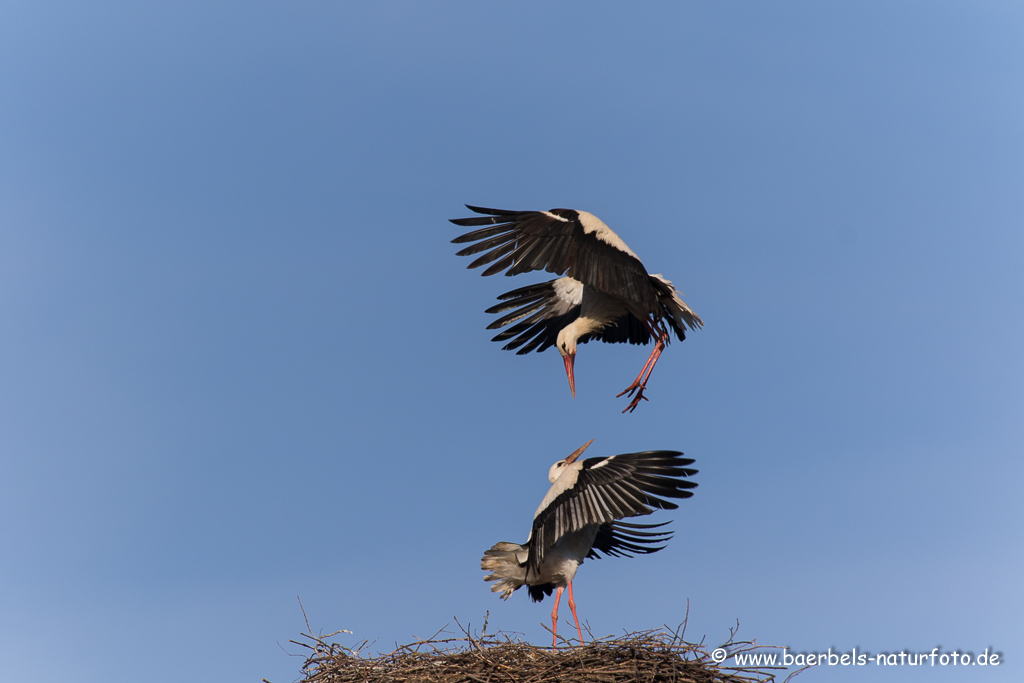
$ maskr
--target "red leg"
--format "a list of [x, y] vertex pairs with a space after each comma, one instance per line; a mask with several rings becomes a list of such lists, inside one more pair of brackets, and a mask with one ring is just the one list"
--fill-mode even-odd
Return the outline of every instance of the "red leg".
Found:
[[[618, 398], [628, 393], [632, 398], [631, 402], [622, 412], [632, 412], [638, 405], [641, 400], [648, 400], [643, 395], [646, 384], [655, 365], [666, 345], [668, 337], [667, 332], [661, 332], [652, 351], [640, 373], [631, 385], [617, 395]], [[632, 395], [636, 392], [635, 396]]]
[[557, 621], [558, 607], [564, 588], [560, 586], [557, 588], [555, 602], [552, 613], [553, 650], [557, 648]]
[[659, 352], [658, 344], [660, 340], [655, 344], [655, 348], [649, 356], [644, 365], [641, 371], [631, 385], [617, 395], [618, 397], [629, 392], [634, 391], [641, 385], [641, 381], [645, 374], [649, 374], [648, 369], [652, 366], [652, 361]]
[[568, 584], [568, 603], [574, 617], [580, 639], [581, 647], [583, 644], [583, 638], [575, 607], [575, 603], [573, 597], [573, 590], [572, 583], [571, 580]]
[[664, 339], [659, 339], [655, 346], [655, 348], [652, 352], [651, 358], [649, 360], [649, 366], [646, 366], [647, 372], [641, 383], [641, 388], [644, 388], [652, 372], [654, 367], [666, 345]]

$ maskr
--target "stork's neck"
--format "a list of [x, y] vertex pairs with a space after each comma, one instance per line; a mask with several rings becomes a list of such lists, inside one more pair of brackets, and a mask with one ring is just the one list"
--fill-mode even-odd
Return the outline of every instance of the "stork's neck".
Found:
[[575, 353], [578, 339], [585, 334], [599, 330], [604, 325], [592, 318], [581, 316], [565, 327], [560, 330], [556, 340], [557, 347], [563, 355]]
[[610, 316], [600, 315], [593, 317], [584, 314], [579, 317], [564, 329], [570, 335], [574, 345], [578, 339], [584, 335], [600, 331], [603, 328], [611, 321]]

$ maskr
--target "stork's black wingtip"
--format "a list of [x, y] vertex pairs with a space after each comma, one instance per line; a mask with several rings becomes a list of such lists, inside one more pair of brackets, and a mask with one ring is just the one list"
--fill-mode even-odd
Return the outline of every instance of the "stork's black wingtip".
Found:
[[498, 217], [515, 216], [522, 212], [511, 210], [490, 208], [466, 204], [466, 208], [476, 213], [485, 215]]

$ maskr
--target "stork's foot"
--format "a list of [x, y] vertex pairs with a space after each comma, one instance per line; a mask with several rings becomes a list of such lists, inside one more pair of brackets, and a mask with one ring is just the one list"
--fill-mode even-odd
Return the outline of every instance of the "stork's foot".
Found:
[[633, 412], [642, 400], [646, 401], [650, 399], [643, 395], [646, 388], [645, 384], [639, 384], [635, 382], [618, 394], [616, 398], [626, 395], [632, 396], [630, 404], [621, 412]]
[[641, 387], [636, 395], [632, 399], [630, 403], [622, 412], [624, 413], [629, 412], [633, 412], [639, 404], [641, 400], [646, 401], [650, 399], [643, 395], [643, 389], [645, 388]]

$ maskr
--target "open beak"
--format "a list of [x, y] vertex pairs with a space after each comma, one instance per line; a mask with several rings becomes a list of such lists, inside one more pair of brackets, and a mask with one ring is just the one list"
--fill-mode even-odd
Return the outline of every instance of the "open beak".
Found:
[[568, 354], [563, 357], [567, 376], [573, 398], [575, 398], [574, 371], [573, 373], [575, 353]]

